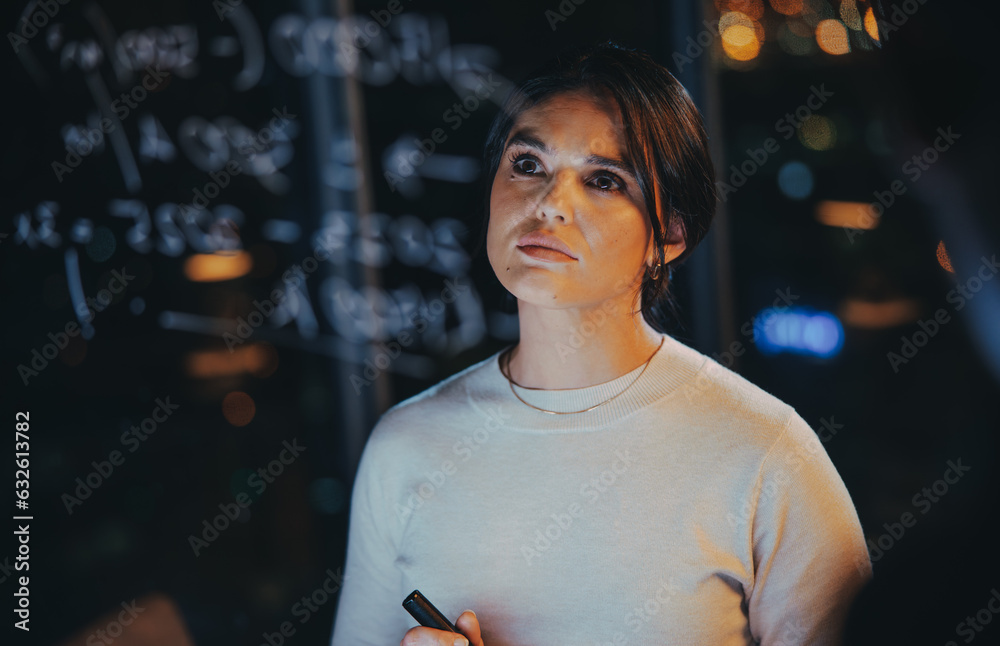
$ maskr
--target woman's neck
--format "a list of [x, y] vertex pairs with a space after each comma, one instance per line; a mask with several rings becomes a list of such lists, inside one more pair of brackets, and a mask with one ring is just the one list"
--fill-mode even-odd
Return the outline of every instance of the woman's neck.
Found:
[[551, 389], [583, 388], [613, 380], [646, 363], [661, 344], [662, 336], [646, 322], [641, 313], [630, 315], [631, 304], [611, 301], [589, 308], [548, 309], [518, 300], [520, 339], [501, 366], [506, 364], [509, 377], [522, 387]]

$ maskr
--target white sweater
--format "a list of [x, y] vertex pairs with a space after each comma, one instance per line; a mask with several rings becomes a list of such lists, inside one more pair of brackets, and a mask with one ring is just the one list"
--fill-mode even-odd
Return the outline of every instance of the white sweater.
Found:
[[[453, 621], [467, 608], [477, 612], [486, 646], [749, 645], [836, 644], [851, 601], [872, 572], [860, 524], [848, 491], [816, 435], [794, 409], [703, 354], [668, 336], [638, 381], [616, 399], [587, 413], [549, 416], [515, 399], [494, 354], [388, 410], [375, 426], [363, 452], [353, 491], [345, 572], [331, 646], [395, 646], [416, 623], [400, 605], [411, 590], [418, 589]], [[592, 387], [554, 391], [517, 389], [523, 399], [549, 410], [578, 411], [622, 391], [639, 373], [641, 366], [620, 378]]]

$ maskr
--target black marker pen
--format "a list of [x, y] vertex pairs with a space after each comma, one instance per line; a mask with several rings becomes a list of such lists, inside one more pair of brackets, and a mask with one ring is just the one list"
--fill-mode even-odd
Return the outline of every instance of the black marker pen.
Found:
[[461, 635], [460, 631], [432, 604], [418, 590], [414, 590], [406, 598], [401, 605], [423, 626], [457, 633]]

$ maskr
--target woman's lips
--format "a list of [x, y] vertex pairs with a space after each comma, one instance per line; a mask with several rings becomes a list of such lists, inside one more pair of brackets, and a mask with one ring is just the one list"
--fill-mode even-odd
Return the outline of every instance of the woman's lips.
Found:
[[527, 255], [537, 259], [558, 262], [573, 262], [575, 259], [564, 253], [550, 248], [532, 245], [517, 246], [520, 251]]
[[553, 234], [538, 229], [522, 236], [515, 245], [523, 252], [536, 258], [563, 262], [569, 260], [576, 260], [567, 244]]

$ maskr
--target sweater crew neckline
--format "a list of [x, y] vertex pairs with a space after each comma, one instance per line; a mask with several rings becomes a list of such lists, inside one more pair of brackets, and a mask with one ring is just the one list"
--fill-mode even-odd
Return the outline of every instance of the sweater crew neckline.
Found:
[[501, 370], [500, 357], [513, 346], [507, 346], [482, 362], [466, 384], [468, 401], [481, 413], [494, 421], [493, 426], [540, 433], [596, 430], [614, 425], [639, 410], [672, 393], [694, 378], [704, 366], [708, 357], [663, 333], [663, 343], [654, 354], [643, 372], [644, 364], [621, 376], [600, 384], [579, 388], [548, 390], [533, 390], [514, 386], [519, 396], [532, 405], [554, 411], [578, 411], [615, 397], [590, 411], [556, 415], [537, 410], [519, 400], [511, 391], [511, 386]]

